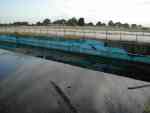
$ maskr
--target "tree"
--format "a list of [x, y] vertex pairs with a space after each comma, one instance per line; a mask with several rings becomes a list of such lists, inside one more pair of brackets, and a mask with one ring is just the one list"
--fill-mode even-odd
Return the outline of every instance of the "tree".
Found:
[[122, 26], [125, 28], [130, 28], [130, 25], [128, 23], [124, 23]]
[[149, 28], [147, 27], [142, 27], [142, 30], [149, 30]]
[[104, 23], [102, 23], [102, 26], [106, 26], [106, 24]]
[[132, 24], [131, 27], [131, 28], [136, 29], [137, 27], [137, 25], [136, 24]]
[[120, 28], [122, 25], [122, 23], [121, 22], [117, 22], [116, 21], [115, 26]]
[[47, 18], [48, 19], [43, 20], [43, 24], [42, 22], [43, 25], [47, 25], [51, 24], [51, 20]]
[[35, 24], [38, 26], [42, 25], [43, 24], [39, 21]]
[[108, 23], [108, 26], [114, 26], [114, 23], [111, 19]]
[[90, 22], [85, 25], [89, 26], [93, 26], [95, 25], [91, 22]]
[[142, 25], [138, 25], [137, 27], [141, 29], [142, 27]]
[[106, 24], [99, 21], [96, 23], [96, 26], [106, 26]]
[[53, 24], [57, 24], [62, 25], [66, 24], [66, 20], [64, 19], [59, 19], [61, 20], [57, 20], [53, 22]]
[[101, 23], [100, 21], [96, 23], [96, 26], [102, 26], [102, 21]]
[[29, 25], [29, 23], [27, 22], [14, 22], [13, 25]]
[[84, 18], [79, 18], [78, 23], [79, 26], [84, 26], [85, 24]]
[[78, 23], [77, 19], [74, 17], [70, 19], [69, 19], [66, 24], [72, 26], [76, 26]]

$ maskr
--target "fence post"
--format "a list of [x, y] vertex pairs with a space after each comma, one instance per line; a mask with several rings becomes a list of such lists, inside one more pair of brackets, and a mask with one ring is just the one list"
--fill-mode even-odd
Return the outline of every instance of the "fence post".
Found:
[[120, 41], [122, 41], [122, 34], [120, 30]]
[[138, 43], [138, 36], [136, 31], [136, 43]]
[[40, 35], [41, 33], [41, 27], [39, 29], [40, 31]]
[[107, 40], [107, 30], [106, 32], [106, 42]]
[[97, 39], [97, 33], [95, 29], [95, 39]]
[[65, 38], [65, 28], [63, 23], [63, 34], [64, 36], [63, 37]]
[[5, 30], [3, 31], [7, 32], [7, 26], [5, 26]]
[[47, 32], [47, 36], [49, 36], [48, 31], [48, 29], [49, 25], [46, 30]]
[[82, 31], [83, 37], [82, 35], [83, 39], [85, 39], [84, 28], [83, 29], [83, 33]]

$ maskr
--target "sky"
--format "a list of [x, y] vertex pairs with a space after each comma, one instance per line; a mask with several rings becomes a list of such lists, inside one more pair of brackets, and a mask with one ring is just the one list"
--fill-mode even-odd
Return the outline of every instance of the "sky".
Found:
[[52, 20], [64, 18], [67, 19], [73, 17], [84, 17], [87, 22], [93, 21], [95, 23], [98, 21], [107, 22], [110, 20], [116, 21], [114, 22], [120, 21], [123, 23], [127, 22], [128, 23], [132, 23], [141, 24], [146, 26], [150, 26], [150, 13], [149, 15], [150, 7], [150, 0], [0, 0], [0, 23], [10, 23], [16, 21], [28, 21], [32, 23], [39, 21], [41, 21], [45, 18], [49, 18]]

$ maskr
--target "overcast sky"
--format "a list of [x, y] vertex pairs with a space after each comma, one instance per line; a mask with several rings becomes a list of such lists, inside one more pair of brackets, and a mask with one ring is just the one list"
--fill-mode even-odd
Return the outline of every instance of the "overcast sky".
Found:
[[125, 22], [132, 23], [147, 25], [150, 25], [150, 13], [149, 15], [150, 9], [150, 0], [0, 0], [0, 22], [4, 22], [23, 21], [28, 21], [32, 22], [41, 20], [45, 18], [51, 18], [52, 20], [56, 19], [76, 17], [84, 17], [89, 23], [89, 21], [93, 21], [95, 22], [100, 20], [101, 21], [106, 22], [109, 20]]

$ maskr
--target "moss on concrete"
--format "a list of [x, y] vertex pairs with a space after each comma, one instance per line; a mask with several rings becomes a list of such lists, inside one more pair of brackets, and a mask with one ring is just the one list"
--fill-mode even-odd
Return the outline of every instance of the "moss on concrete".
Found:
[[144, 109], [143, 113], [150, 113], [150, 101], [148, 102], [144, 105]]

